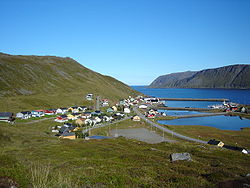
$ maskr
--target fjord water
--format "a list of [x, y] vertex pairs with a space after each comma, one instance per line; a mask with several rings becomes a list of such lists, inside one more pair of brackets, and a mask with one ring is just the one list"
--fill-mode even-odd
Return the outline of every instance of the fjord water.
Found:
[[[250, 104], [250, 90], [226, 89], [180, 89], [170, 88], [162, 89], [148, 88], [145, 86], [132, 86], [132, 88], [146, 95], [151, 96], [162, 98], [224, 98], [228, 99], [232, 102], [243, 104]], [[237, 116], [212, 116], [208, 117], [203, 117], [187, 118], [171, 120], [162, 120], [158, 122], [162, 124], [175, 125], [200, 125], [214, 127], [221, 129], [228, 130], [239, 130], [244, 127], [250, 127], [250, 120], [248, 119], [241, 118]], [[215, 104], [220, 104], [221, 102], [192, 101], [167, 101], [166, 105], [172, 107], [189, 107], [206, 108], [210, 105]], [[196, 114], [200, 112], [186, 111], [166, 111], [167, 115], [173, 115], [171, 116], [180, 115], [187, 115]]]
[[[241, 89], [194, 89], [172, 88], [149, 88], [146, 86], [130, 86], [134, 89], [146, 95], [151, 96], [162, 98], [223, 98], [228, 99], [232, 102], [234, 102], [242, 104], [246, 104], [250, 105], [250, 89], [245, 90]], [[188, 105], [198, 105], [204, 102], [191, 101], [168, 101], [167, 104], [168, 106], [172, 106], [172, 102], [177, 104], [185, 102]], [[217, 103], [215, 102], [205, 102], [206, 103], [209, 105], [212, 103]]]

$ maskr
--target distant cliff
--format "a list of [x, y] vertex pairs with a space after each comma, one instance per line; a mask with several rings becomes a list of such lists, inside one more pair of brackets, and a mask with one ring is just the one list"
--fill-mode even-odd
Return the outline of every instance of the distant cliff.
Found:
[[154, 88], [221, 88], [250, 89], [250, 65], [243, 65], [237, 64], [239, 65], [233, 65], [217, 68], [211, 69], [207, 69], [195, 72], [189, 71], [185, 72], [175, 73], [164, 75], [159, 77], [152, 82], [149, 87]]

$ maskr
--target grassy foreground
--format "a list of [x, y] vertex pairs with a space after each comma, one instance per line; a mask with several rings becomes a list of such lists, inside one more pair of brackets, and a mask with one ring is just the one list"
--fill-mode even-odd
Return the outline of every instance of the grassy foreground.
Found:
[[[50, 128], [56, 124], [50, 120], [32, 124], [16, 124], [13, 126], [4, 123], [0, 123], [0, 177], [8, 177], [20, 187], [108, 187], [214, 187], [220, 181], [244, 177], [249, 171], [250, 162], [249, 155], [244, 155], [238, 152], [230, 151], [213, 147], [184, 142], [179, 142], [175, 144], [166, 143], [156, 144], [149, 144], [133, 140], [128, 140], [123, 138], [113, 139], [83, 141], [85, 140], [62, 140], [54, 137], [50, 132]], [[169, 155], [174, 152], [188, 152], [191, 154], [193, 161], [189, 162], [188, 161], [170, 162]], [[143, 124], [127, 121], [128, 124], [135, 127], [144, 126]], [[126, 122], [122, 122], [121, 127], [126, 126]], [[98, 130], [102, 132], [105, 130]]]
[[182, 125], [175, 126], [171, 125], [167, 125], [166, 127], [174, 131], [184, 135], [199, 139], [205, 140], [207, 141], [211, 139], [215, 139], [220, 140], [226, 144], [236, 146], [250, 148], [250, 128], [245, 128], [241, 130], [237, 131], [225, 130], [218, 129], [213, 127], [201, 126], [180, 126]]

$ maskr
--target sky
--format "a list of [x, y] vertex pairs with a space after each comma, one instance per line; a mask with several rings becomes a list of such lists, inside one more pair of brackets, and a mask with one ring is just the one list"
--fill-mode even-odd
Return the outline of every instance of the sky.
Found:
[[234, 64], [250, 64], [250, 0], [66, 0], [0, 0], [0, 52], [16, 55], [52, 55], [73, 58], [84, 66], [102, 74], [112, 76], [129, 85], [147, 85], [160, 75], [191, 70], [195, 71], [210, 68], [214, 68]]

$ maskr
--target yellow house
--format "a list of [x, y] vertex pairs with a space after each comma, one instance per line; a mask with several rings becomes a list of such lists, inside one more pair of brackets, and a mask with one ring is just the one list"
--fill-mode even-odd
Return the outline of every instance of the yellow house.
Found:
[[224, 145], [225, 144], [221, 141], [217, 141], [219, 140], [211, 139], [213, 140], [209, 140], [208, 143], [209, 144], [213, 145], [217, 145], [219, 147], [223, 147]]
[[65, 133], [60, 136], [59, 137], [59, 138], [66, 139], [76, 139], [75, 133], [73, 132], [67, 133], [69, 132]]
[[74, 119], [76, 117], [74, 115], [70, 114], [68, 114], [67, 117], [69, 119]]
[[136, 115], [137, 116], [135, 116], [131, 119], [134, 121], [140, 121], [142, 119], [140, 117]]
[[71, 107], [69, 107], [68, 110], [68, 112], [77, 113], [79, 112], [79, 107], [75, 106]]
[[79, 131], [79, 129], [81, 128], [77, 127], [73, 129], [73, 132]]
[[224, 146], [224, 143], [220, 141], [217, 146], [222, 147]]

